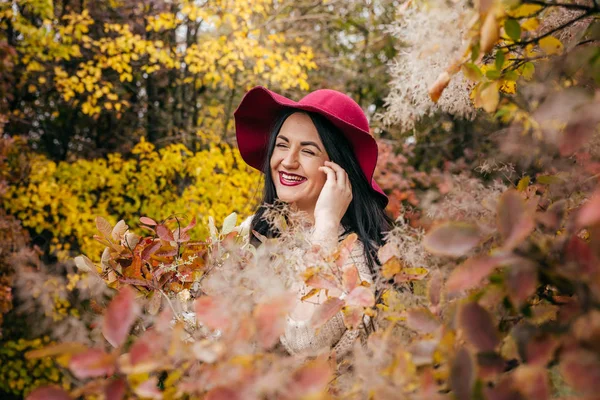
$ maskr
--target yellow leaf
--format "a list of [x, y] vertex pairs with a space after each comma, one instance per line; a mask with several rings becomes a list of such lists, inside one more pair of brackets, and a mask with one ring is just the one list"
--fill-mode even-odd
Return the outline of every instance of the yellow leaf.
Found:
[[383, 277], [387, 279], [389, 279], [401, 271], [402, 267], [402, 265], [396, 257], [393, 257], [387, 261], [382, 267], [381, 272]]
[[548, 36], [543, 38], [539, 41], [539, 46], [545, 53], [549, 55], [553, 55], [562, 53], [564, 47], [560, 40], [552, 36]]
[[536, 18], [530, 18], [526, 20], [521, 24], [521, 29], [525, 31], [532, 31], [536, 30], [539, 26], [539, 20]]
[[32, 93], [36, 92], [37, 88], [35, 85], [31, 84], [28, 87], [28, 92], [31, 93]]
[[542, 6], [541, 5], [531, 4], [523, 4], [516, 8], [517, 9], [512, 10], [507, 13], [510, 17], [517, 18], [521, 18], [533, 15], [534, 14], [542, 8]]
[[499, 91], [498, 82], [494, 82], [489, 85], [480, 91], [479, 96], [481, 106], [486, 112], [491, 113], [495, 111], [499, 103], [500, 98]]
[[480, 46], [480, 50], [482, 54], [488, 53], [495, 45], [499, 38], [500, 26], [499, 26], [495, 12], [491, 11], [486, 17], [481, 29]]

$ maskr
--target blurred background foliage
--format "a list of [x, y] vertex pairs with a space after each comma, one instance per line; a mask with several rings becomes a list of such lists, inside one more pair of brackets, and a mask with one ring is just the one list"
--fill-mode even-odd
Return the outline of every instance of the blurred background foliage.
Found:
[[[381, 148], [376, 179], [390, 196], [389, 212], [395, 217], [404, 215], [414, 227], [428, 228], [433, 218], [429, 207], [448, 194], [469, 191], [455, 177], [468, 177], [485, 184], [498, 179], [508, 186], [541, 191], [552, 201], [564, 198], [574, 208], [598, 182], [600, 146], [596, 133], [600, 64], [598, 6], [595, 1], [568, 1], [561, 5], [539, 1], [415, 2], [396, 0], [172, 0], [86, 0], [15, 0], [0, 2], [0, 325], [4, 315], [17, 322], [14, 275], [16, 268], [41, 268], [31, 259], [41, 259], [49, 270], [59, 271], [74, 288], [77, 278], [64, 271], [71, 258], [82, 253], [97, 262], [103, 247], [93, 240], [96, 216], [104, 216], [112, 224], [121, 219], [135, 229], [142, 214], [159, 220], [174, 215], [199, 218], [194, 237], [205, 237], [209, 215], [220, 221], [234, 211], [244, 218], [255, 209], [261, 190], [261, 175], [244, 164], [235, 146], [233, 111], [249, 87], [262, 85], [295, 99], [314, 89], [329, 88], [345, 92], [364, 107]], [[37, 377], [23, 380], [6, 372], [34, 362], [22, 359], [23, 349], [40, 348], [40, 333], [4, 329], [0, 394], [20, 398], [42, 382], [63, 382], [51, 365], [31, 364]], [[62, 293], [50, 305], [49, 315], [70, 310]], [[472, 21], [462, 21], [463, 11], [474, 11]]]

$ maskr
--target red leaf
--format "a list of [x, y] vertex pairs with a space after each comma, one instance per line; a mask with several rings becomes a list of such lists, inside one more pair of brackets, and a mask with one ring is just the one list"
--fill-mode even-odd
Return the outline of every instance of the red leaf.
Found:
[[157, 225], [157, 222], [150, 218], [143, 216], [145, 217], [141, 217], [140, 220], [141, 223], [146, 225], [153, 226]]
[[528, 365], [544, 367], [554, 358], [554, 354], [560, 343], [554, 338], [548, 335], [542, 335], [534, 338], [526, 342], [526, 361]]
[[596, 225], [596, 224], [600, 223], [600, 189], [594, 193], [591, 197], [581, 208], [577, 214], [577, 223], [580, 227]]
[[372, 307], [375, 303], [375, 299], [374, 294], [371, 289], [364, 286], [358, 286], [350, 292], [345, 299], [347, 306], [353, 306]]
[[316, 309], [311, 319], [310, 324], [313, 328], [317, 328], [321, 326], [331, 319], [335, 315], [340, 311], [344, 304], [344, 301], [337, 298], [329, 298], [321, 305]]
[[516, 264], [507, 269], [506, 274], [505, 283], [508, 294], [512, 302], [518, 307], [519, 307], [530, 297], [536, 292], [538, 283], [536, 266], [532, 263], [525, 260], [522, 263]]
[[487, 380], [491, 380], [499, 375], [504, 372], [506, 365], [505, 360], [498, 354], [494, 352], [481, 352], [477, 354], [478, 376], [482, 379]]
[[561, 267], [561, 272], [565, 273], [568, 276], [576, 279], [580, 279], [583, 277], [588, 278], [591, 276], [595, 275], [600, 267], [600, 263], [589, 244], [582, 239], [575, 235], [573, 235], [567, 244], [565, 249], [567, 261], [570, 262]]
[[469, 302], [461, 305], [458, 315], [458, 325], [462, 330], [468, 342], [480, 351], [493, 351], [499, 345], [499, 337], [491, 317], [485, 309], [475, 302]]
[[36, 389], [29, 394], [26, 398], [26, 400], [72, 400], [69, 394], [63, 390], [57, 387], [51, 386], [45, 386]]
[[159, 224], [156, 229], [157, 235], [158, 235], [160, 239], [165, 241], [170, 242], [174, 241], [174, 237], [173, 234], [170, 229], [168, 229], [165, 225], [161, 224]]
[[454, 293], [473, 288], [478, 286], [482, 280], [492, 273], [494, 269], [510, 260], [510, 258], [506, 256], [481, 256], [468, 259], [452, 271], [446, 283], [446, 288], [449, 293]]
[[141, 253], [141, 257], [142, 261], [146, 261], [146, 260], [150, 259], [151, 256], [159, 250], [161, 246], [161, 242], [157, 240], [151, 243], [147, 244], [144, 248]]
[[407, 311], [407, 324], [410, 328], [423, 333], [432, 333], [439, 329], [440, 323], [436, 317], [426, 308], [414, 308]]
[[126, 388], [126, 384], [123, 378], [113, 379], [106, 385], [105, 390], [105, 400], [122, 400], [125, 394]]
[[354, 264], [349, 265], [345, 265], [342, 270], [342, 278], [344, 291], [349, 292], [353, 290], [357, 286], [359, 282], [359, 275], [358, 270]]
[[187, 232], [196, 226], [196, 217], [193, 217], [189, 224], [181, 230], [183, 231], [181, 232]]
[[93, 378], [112, 375], [115, 370], [115, 360], [113, 356], [100, 349], [89, 349], [88, 351], [73, 356], [69, 361], [69, 368], [75, 376], [79, 379]]
[[229, 388], [222, 387], [218, 387], [213, 389], [206, 393], [205, 400], [241, 400], [243, 397], [234, 390]]
[[115, 347], [119, 347], [124, 343], [137, 316], [139, 308], [135, 300], [135, 294], [133, 289], [126, 285], [112, 300], [108, 306], [104, 317], [102, 333], [108, 342]]
[[452, 257], [462, 257], [479, 244], [481, 238], [479, 230], [476, 226], [470, 224], [459, 222], [446, 222], [435, 227], [424, 236], [423, 243], [424, 248], [433, 254]]
[[195, 309], [197, 322], [201, 323], [211, 329], [226, 330], [230, 325], [230, 316], [223, 304], [215, 298], [207, 296], [199, 297], [195, 302]]
[[291, 311], [294, 305], [292, 299], [288, 294], [284, 296], [275, 298], [267, 302], [257, 305], [254, 311], [254, 317], [256, 322], [259, 344], [265, 349], [269, 349], [278, 342], [280, 337], [285, 332], [286, 318], [287, 314]]
[[517, 368], [513, 373], [513, 378], [515, 382], [515, 385], [519, 390], [527, 399], [544, 400], [550, 398], [550, 386], [547, 371], [544, 367], [539, 367], [524, 365]]
[[600, 358], [592, 352], [582, 349], [578, 349], [573, 351], [568, 352], [561, 361], [560, 366], [560, 370], [561, 374], [567, 383], [576, 390], [586, 394], [597, 394], [600, 390]]
[[535, 228], [534, 215], [533, 211], [528, 210], [526, 203], [519, 193], [515, 190], [510, 189], [501, 196], [498, 208], [497, 217], [497, 221], [498, 229], [504, 241], [504, 249], [511, 250], [525, 240]]
[[451, 366], [449, 382], [455, 396], [459, 400], [469, 400], [472, 398], [472, 394], [475, 378], [474, 363], [471, 356], [466, 348], [462, 347], [457, 353], [453, 361]]

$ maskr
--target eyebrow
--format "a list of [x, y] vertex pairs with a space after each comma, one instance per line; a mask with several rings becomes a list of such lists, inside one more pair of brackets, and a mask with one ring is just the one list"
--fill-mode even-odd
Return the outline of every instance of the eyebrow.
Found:
[[[315, 147], [320, 151], [322, 152], [321, 148], [318, 145], [318, 144], [312, 141], [304, 141], [300, 143], [303, 146], [308, 146], [310, 145]], [[276, 138], [280, 139], [279, 138], [289, 143], [289, 139], [286, 137], [282, 135], [280, 135]]]

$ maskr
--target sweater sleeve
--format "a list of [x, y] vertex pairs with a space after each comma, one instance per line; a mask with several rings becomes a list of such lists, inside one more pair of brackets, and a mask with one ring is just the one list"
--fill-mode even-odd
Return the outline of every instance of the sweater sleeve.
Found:
[[[355, 341], [360, 337], [366, 337], [366, 332], [364, 325], [369, 323], [367, 316], [363, 317], [363, 327], [353, 330], [347, 330], [344, 324], [342, 313], [340, 312], [327, 322], [318, 331], [311, 328], [308, 321], [296, 321], [288, 317], [284, 335], [281, 338], [281, 342], [289, 353], [294, 354], [316, 351], [326, 347], [335, 349], [336, 357], [341, 357], [350, 351]], [[357, 268], [361, 280], [373, 284], [373, 279], [363, 253], [363, 247], [361, 243], [357, 242], [352, 252], [345, 265], [349, 265], [354, 264]]]

